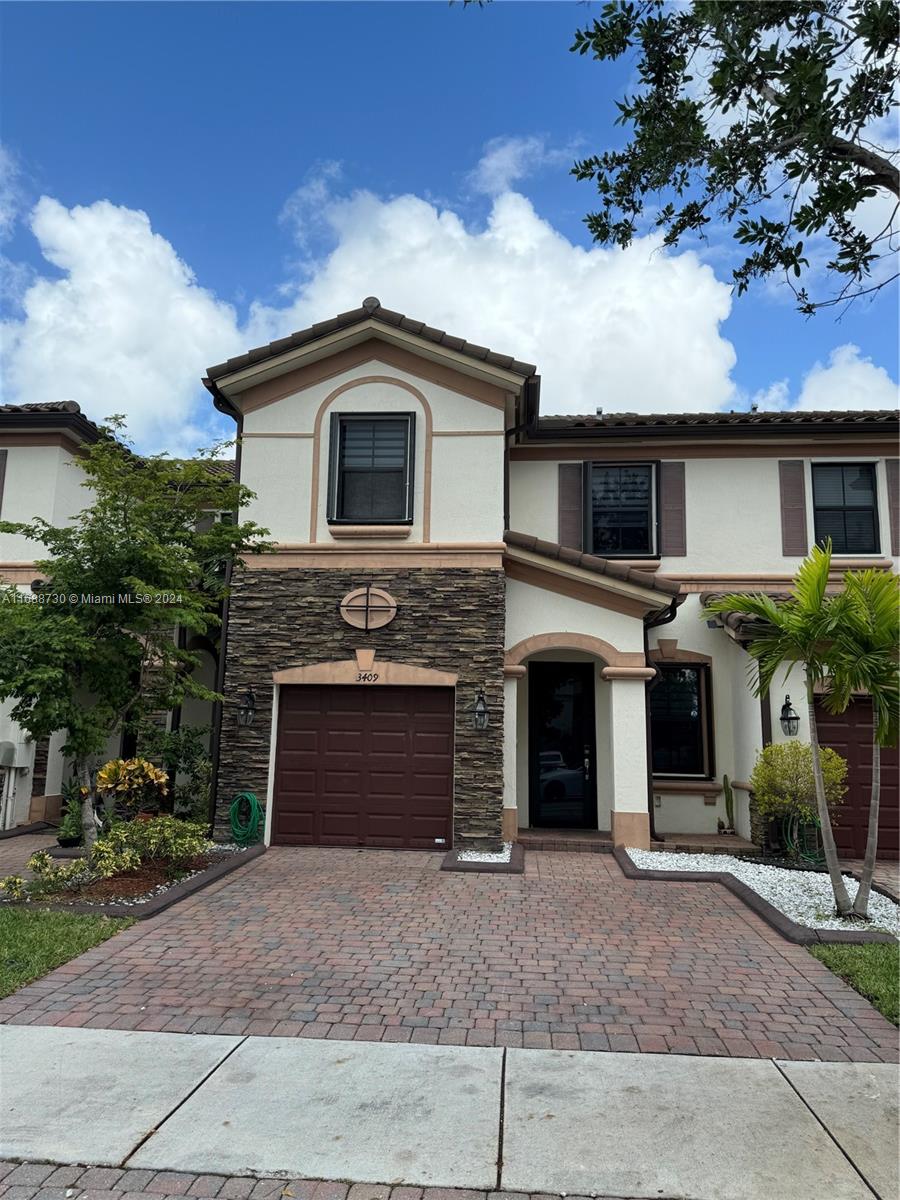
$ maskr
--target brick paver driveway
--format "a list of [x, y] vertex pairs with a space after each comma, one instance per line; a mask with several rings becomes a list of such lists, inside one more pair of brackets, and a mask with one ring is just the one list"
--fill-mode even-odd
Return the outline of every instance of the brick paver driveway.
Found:
[[0, 1020], [113, 1028], [452, 1043], [866, 1061], [894, 1059], [897, 1041], [896, 1029], [802, 948], [786, 943], [724, 888], [715, 884], [627, 881], [610, 854], [530, 853], [524, 877], [440, 873], [439, 856], [423, 853], [278, 848], [162, 916], [143, 922], [0, 1003]]
[[19, 874], [28, 879], [33, 874], [24, 867], [31, 855], [40, 850], [48, 849], [57, 844], [56, 831], [46, 831], [0, 839], [0, 878], [13, 874]]

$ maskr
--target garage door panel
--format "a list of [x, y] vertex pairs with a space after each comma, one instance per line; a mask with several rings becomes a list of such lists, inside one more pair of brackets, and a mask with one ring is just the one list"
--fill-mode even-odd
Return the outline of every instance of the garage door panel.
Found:
[[450, 688], [283, 687], [280, 696], [273, 813], [273, 842], [287, 844], [364, 845], [428, 849], [452, 844], [452, 803], [454, 695]]
[[[842, 857], [859, 858], [864, 856], [868, 825], [868, 813], [871, 791], [872, 749], [872, 706], [868, 699], [856, 698], [845, 713], [838, 715], [828, 714], [819, 703], [816, 709], [817, 726], [820, 742], [837, 751], [848, 763], [848, 791], [841, 804], [834, 809], [835, 842]], [[900, 788], [898, 782], [900, 759], [896, 748], [881, 748], [881, 785], [878, 848], [878, 859], [897, 859], [900, 855]]]

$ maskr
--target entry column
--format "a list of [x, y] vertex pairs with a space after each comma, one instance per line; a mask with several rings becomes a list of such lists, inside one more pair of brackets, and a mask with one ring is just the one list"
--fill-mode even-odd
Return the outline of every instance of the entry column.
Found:
[[646, 682], [656, 674], [652, 667], [605, 667], [600, 674], [610, 683], [610, 741], [612, 760], [612, 782], [611, 831], [614, 844], [647, 849], [650, 844], [645, 692]]
[[517, 839], [518, 821], [517, 782], [517, 754], [519, 679], [526, 675], [526, 667], [520, 665], [504, 666], [504, 727], [503, 750], [503, 800], [502, 833], [504, 841], [513, 841]]

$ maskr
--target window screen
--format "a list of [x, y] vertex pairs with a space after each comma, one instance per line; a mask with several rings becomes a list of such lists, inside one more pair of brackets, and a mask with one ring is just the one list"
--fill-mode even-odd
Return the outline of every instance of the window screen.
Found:
[[593, 463], [588, 474], [589, 495], [588, 499], [590, 551], [598, 555], [652, 554], [654, 550], [654, 473], [651, 464], [608, 465]]
[[877, 520], [876, 485], [874, 464], [813, 464], [812, 469], [815, 533], [816, 541], [821, 544], [830, 537], [834, 554], [856, 554], [877, 553], [879, 548]]
[[412, 518], [412, 478], [413, 414], [378, 416], [335, 415], [332, 426], [331, 499], [329, 520], [368, 523], [409, 522]]

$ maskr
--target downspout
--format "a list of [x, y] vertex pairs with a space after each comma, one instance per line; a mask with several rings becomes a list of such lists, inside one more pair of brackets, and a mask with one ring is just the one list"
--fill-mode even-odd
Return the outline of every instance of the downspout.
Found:
[[[212, 761], [208, 813], [209, 836], [214, 830], [220, 759], [221, 731], [223, 716], [223, 701], [218, 699], [214, 702], [213, 711], [211, 745], [211, 757]], [[222, 608], [215, 690], [221, 697], [224, 691], [230, 588], [233, 566], [231, 559], [225, 566], [225, 597]], [[223, 395], [212, 381], [204, 379], [204, 384], [212, 394], [214, 406], [221, 412], [234, 418], [236, 425], [235, 480], [240, 483], [241, 441], [243, 425], [243, 414]]]
[[[649, 679], [645, 686], [645, 736], [647, 752], [647, 785], [649, 828], [651, 841], [664, 840], [656, 833], [655, 822], [653, 786], [652, 751], [650, 701], [650, 688], [653, 681]], [[681, 597], [675, 595], [667, 607], [659, 614], [649, 619], [645, 617], [643, 623], [643, 633], [645, 662], [650, 666], [649, 630], [672, 622], [676, 617]]]

